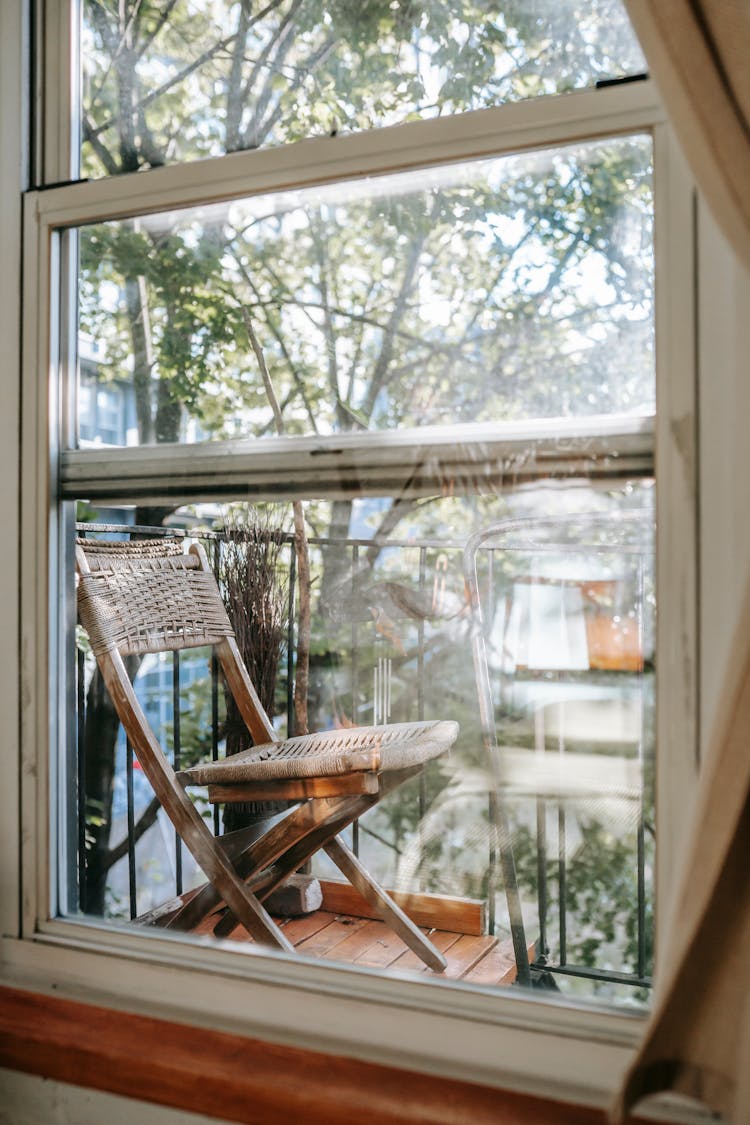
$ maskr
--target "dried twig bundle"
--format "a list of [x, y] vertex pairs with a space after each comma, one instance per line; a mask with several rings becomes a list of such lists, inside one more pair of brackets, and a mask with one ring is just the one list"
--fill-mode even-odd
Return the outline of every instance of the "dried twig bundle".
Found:
[[[233, 512], [225, 524], [225, 537], [219, 552], [219, 581], [240, 651], [263, 705], [270, 717], [274, 717], [276, 684], [286, 638], [288, 599], [288, 580], [283, 557], [289, 535], [281, 528], [272, 526], [275, 512], [250, 509], [246, 515]], [[226, 718], [225, 722], [226, 754], [234, 754], [249, 747], [251, 740], [231, 694], [226, 691]], [[248, 815], [257, 816], [269, 810], [251, 805], [227, 806], [224, 815], [225, 827], [230, 830], [248, 822]]]

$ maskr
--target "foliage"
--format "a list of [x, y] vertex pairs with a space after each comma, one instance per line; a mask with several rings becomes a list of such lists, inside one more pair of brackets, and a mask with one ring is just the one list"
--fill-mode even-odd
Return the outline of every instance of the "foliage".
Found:
[[[578, 843], [566, 862], [564, 905], [567, 923], [567, 959], [569, 963], [638, 975], [639, 945], [637, 901], [637, 874], [634, 862], [636, 843], [634, 833], [618, 831], [605, 821], [576, 813], [575, 809], [567, 812]], [[536, 838], [527, 824], [515, 823], [513, 840], [520, 884], [528, 895], [538, 894]], [[561, 909], [558, 859], [547, 855], [546, 874], [550, 906], [548, 922], [549, 956], [552, 964], [560, 957], [556, 928]], [[653, 899], [647, 889], [644, 908], [643, 955], [647, 973], [653, 962]], [[646, 835], [646, 888], [653, 881], [653, 839]], [[632, 999], [647, 1001], [645, 990], [631, 988]], [[605, 994], [608, 986], [602, 985], [600, 990]]]
[[247, 0], [168, 0], [86, 0], [84, 7], [84, 167], [87, 175], [109, 174], [315, 136], [373, 128], [422, 116], [455, 113], [526, 97], [559, 92], [592, 84], [596, 79], [644, 70], [643, 60], [619, 0], [522, 0], [338, 0], [322, 5], [319, 0], [272, 0], [260, 5]]
[[[651, 406], [650, 253], [640, 247], [650, 231], [649, 145], [641, 137], [576, 146], [553, 153], [491, 161], [443, 174], [431, 188], [410, 176], [393, 178], [385, 195], [341, 197], [333, 190], [227, 205], [212, 222], [193, 214], [94, 226], [82, 231], [81, 326], [106, 344], [107, 376], [134, 383], [143, 442], [179, 439], [186, 417], [193, 417], [206, 437], [264, 436], [274, 424], [245, 327], [245, 316], [252, 315], [288, 433], [328, 432], [432, 423], [631, 411]], [[147, 313], [150, 354], [137, 339]], [[116, 306], [102, 299], [108, 288], [122, 294]], [[126, 295], [137, 280], [139, 300], [134, 307]]]

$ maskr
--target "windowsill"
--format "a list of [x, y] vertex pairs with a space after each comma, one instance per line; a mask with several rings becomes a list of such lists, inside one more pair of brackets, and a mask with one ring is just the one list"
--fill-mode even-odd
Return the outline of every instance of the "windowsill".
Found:
[[334, 1125], [354, 1120], [366, 1105], [368, 1120], [436, 1123], [497, 1121], [500, 1111], [505, 1121], [578, 1124], [605, 1122], [601, 1110], [562, 1104], [444, 1078], [426, 1076], [384, 1065], [343, 1058], [133, 1014], [113, 1013], [110, 1009], [30, 992], [2, 988], [1, 1066], [131, 1097], [135, 1091], [141, 1099], [234, 1121], [304, 1120], [310, 1125]]
[[[403, 1069], [395, 1066], [281, 1044], [109, 1008], [37, 992], [0, 986], [0, 1066], [87, 1088], [92, 1088], [231, 1121], [261, 1123], [303, 1119], [310, 1125], [347, 1125], [366, 1109], [368, 1121], [455, 1125], [467, 1121], [546, 1125], [605, 1125], [607, 1118], [602, 1108], [515, 1092], [506, 1089]], [[681, 1117], [681, 1122], [708, 1120], [700, 1116]]]
[[[409, 1105], [427, 1106], [436, 1115], [445, 1104], [461, 1107], [455, 1117], [421, 1116], [421, 1122], [497, 1120], [498, 1110], [526, 1105], [509, 1121], [600, 1121], [644, 1027], [642, 1015], [599, 1008], [579, 1008], [508, 992], [456, 987], [447, 1006], [445, 989], [366, 971], [343, 970], [280, 954], [269, 955], [180, 938], [135, 938], [129, 933], [55, 922], [31, 941], [4, 940], [1, 948], [5, 994], [0, 1018], [8, 1024], [7, 1044], [0, 1048], [0, 1065], [117, 1093], [139, 1092], [148, 1099], [219, 1116], [221, 1106], [253, 1104], [260, 1096], [276, 1098], [267, 1120], [292, 1119], [297, 1086], [289, 1082], [289, 1073], [303, 1073], [305, 1101], [322, 1107], [320, 1118], [305, 1116], [305, 1120], [334, 1123], [326, 1108], [335, 1073], [341, 1076], [340, 1104], [349, 1113], [364, 1102], [386, 1098], [383, 1121], [408, 1121]], [[242, 1103], [219, 1098], [213, 1084], [222, 1035], [238, 1073], [221, 1070], [221, 1079]], [[577, 1105], [576, 1116], [551, 1116], [556, 1101]], [[705, 1123], [705, 1115], [660, 1115], [660, 1120]], [[211, 1097], [205, 1104], [196, 1100], [196, 1075]], [[15, 989], [43, 995], [44, 1001], [21, 996], [16, 1010]], [[175, 1059], [164, 1059], [164, 1043], [173, 1044]], [[272, 1067], [282, 1067], [286, 1080], [277, 1084]], [[404, 1085], [417, 1092], [413, 1101], [403, 1095]]]

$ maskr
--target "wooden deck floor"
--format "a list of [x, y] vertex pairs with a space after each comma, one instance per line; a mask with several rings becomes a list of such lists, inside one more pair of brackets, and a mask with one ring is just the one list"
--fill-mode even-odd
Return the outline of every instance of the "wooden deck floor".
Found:
[[[338, 914], [320, 909], [315, 913], [296, 918], [277, 920], [287, 937], [299, 952], [316, 958], [384, 969], [389, 968], [416, 975], [427, 974], [435, 980], [461, 980], [486, 985], [508, 985], [515, 979], [516, 969], [511, 943], [486, 935], [463, 934], [445, 930], [422, 928], [449, 962], [443, 974], [434, 973], [382, 922], [349, 914]], [[232, 941], [251, 941], [243, 927], [237, 927], [230, 936]], [[211, 932], [210, 920], [202, 929]]]
[[[510, 985], [516, 979], [516, 966], [511, 939], [501, 940], [487, 934], [486, 902], [480, 900], [421, 893], [388, 892], [446, 958], [447, 967], [441, 974], [430, 970], [387, 925], [376, 918], [374, 910], [350, 884], [322, 879], [319, 884], [322, 906], [314, 912], [294, 917], [280, 917], [271, 909], [272, 916], [296, 950], [307, 956], [329, 961], [393, 970], [415, 976], [429, 975], [431, 980], [462, 981], [489, 986]], [[201, 889], [195, 888], [138, 919], [141, 924], [163, 926]], [[211, 936], [223, 928], [225, 909], [222, 903], [191, 931], [196, 934]], [[252, 943], [253, 939], [239, 923], [229, 934], [223, 933], [230, 941]], [[528, 950], [529, 959], [533, 961], [535, 950], [532, 942]]]

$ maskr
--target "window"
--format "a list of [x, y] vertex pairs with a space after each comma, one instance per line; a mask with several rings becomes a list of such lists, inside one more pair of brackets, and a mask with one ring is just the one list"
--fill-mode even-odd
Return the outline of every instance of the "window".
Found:
[[[289, 504], [303, 504], [317, 587], [311, 711], [316, 724], [459, 714], [464, 743], [423, 787], [359, 826], [359, 846], [386, 882], [427, 893], [485, 901], [498, 937], [508, 931], [502, 889], [496, 885], [493, 783], [484, 758], [459, 558], [472, 535], [501, 520], [496, 538], [478, 546], [479, 590], [491, 600], [489, 640], [494, 713], [502, 743], [512, 745], [503, 781], [539, 968], [605, 970], [554, 974], [558, 989], [573, 998], [640, 999], [650, 972], [654, 667], [669, 687], [670, 663], [654, 655], [655, 586], [663, 622], [675, 611], [658, 569], [687, 566], [690, 552], [657, 539], [657, 572], [651, 550], [655, 490], [666, 489], [682, 518], [687, 502], [667, 453], [654, 486], [654, 444], [675, 415], [680, 386], [660, 387], [653, 352], [672, 341], [674, 309], [665, 299], [685, 187], [652, 90], [646, 81], [555, 96], [592, 78], [631, 74], [641, 66], [628, 52], [613, 64], [611, 46], [597, 48], [595, 30], [581, 29], [581, 55], [598, 60], [590, 73], [568, 58], [562, 75], [534, 84], [529, 58], [552, 56], [563, 35], [522, 20], [513, 4], [486, 21], [487, 43], [453, 37], [490, 66], [467, 92], [450, 85], [449, 43], [438, 41], [429, 4], [397, 22], [387, 56], [403, 58], [401, 81], [409, 89], [376, 90], [380, 72], [362, 28], [361, 89], [341, 91], [328, 72], [315, 79], [354, 119], [354, 129], [334, 128], [322, 101], [298, 102], [278, 86], [277, 131], [254, 139], [249, 121], [239, 145], [218, 138], [229, 122], [218, 112], [204, 123], [180, 93], [180, 107], [195, 136], [162, 99], [182, 60], [141, 55], [138, 65], [146, 107], [133, 130], [134, 163], [109, 166], [105, 7], [91, 8], [86, 27], [91, 65], [84, 98], [84, 168], [99, 177], [38, 192], [30, 203], [27, 285], [41, 293], [36, 353], [27, 354], [28, 384], [38, 390], [51, 340], [54, 511], [51, 538], [52, 605], [53, 888], [32, 910], [33, 923], [50, 941], [104, 944], [128, 956], [183, 959], [206, 968], [206, 945], [146, 939], [126, 924], [145, 910], [143, 867], [135, 885], [100, 880], [96, 905], [82, 860], [111, 829], [112, 810], [135, 819], [147, 807], [136, 764], [113, 738], [106, 809], [100, 793], [82, 791], [77, 723], [70, 723], [94, 675], [83, 652], [76, 670], [70, 556], [76, 524], [164, 527], [215, 543], [230, 522], [258, 513], [289, 533]], [[223, 971], [429, 1011], [505, 1019], [515, 1004], [483, 980], [434, 989], [402, 978], [211, 949]], [[145, 698], [167, 741], [175, 740], [172, 668], [155, 662], [141, 667]], [[589, 897], [604, 856], [624, 872], [620, 898], [600, 911]], [[47, 453], [50, 420], [43, 402], [27, 423], [27, 457], [35, 475]], [[319, 48], [317, 24], [300, 26], [287, 74], [304, 87], [302, 62]], [[182, 667], [176, 696], [210, 708], [210, 676]], [[184, 97], [207, 98], [202, 83], [223, 91], [231, 76], [197, 68]], [[598, 1016], [556, 1008], [546, 1027], [591, 1026]], [[280, 39], [279, 24], [246, 39], [248, 59]], [[37, 691], [48, 680], [44, 629], [37, 634]], [[620, 770], [614, 792], [590, 774], [602, 775], [616, 758]], [[34, 550], [46, 540], [46, 511], [30, 531]], [[281, 408], [284, 434], [273, 421], [268, 382]], [[143, 42], [158, 43], [158, 24], [141, 23]], [[560, 794], [579, 768], [583, 792]], [[652, 223], [664, 233], [654, 267]], [[344, 56], [331, 53], [330, 68], [353, 70]], [[164, 833], [167, 866], [181, 853]], [[164, 30], [186, 49], [178, 21]], [[276, 685], [285, 717], [283, 668]], [[497, 71], [500, 54], [519, 71]]]

